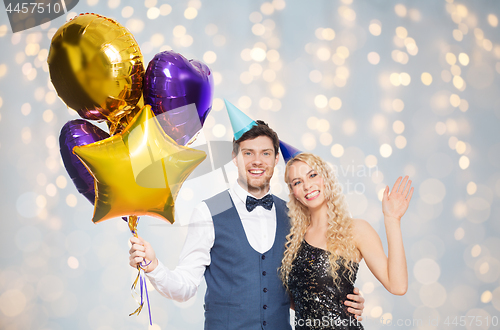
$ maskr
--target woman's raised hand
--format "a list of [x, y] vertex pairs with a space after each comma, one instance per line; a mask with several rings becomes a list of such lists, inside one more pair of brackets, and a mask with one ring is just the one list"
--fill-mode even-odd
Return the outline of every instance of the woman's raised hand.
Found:
[[382, 201], [382, 206], [385, 217], [394, 218], [400, 220], [406, 211], [412, 196], [414, 188], [411, 185], [412, 180], [408, 180], [409, 176], [405, 176], [401, 183], [402, 177], [399, 177], [393, 187], [392, 191], [389, 194], [389, 185], [385, 189]]

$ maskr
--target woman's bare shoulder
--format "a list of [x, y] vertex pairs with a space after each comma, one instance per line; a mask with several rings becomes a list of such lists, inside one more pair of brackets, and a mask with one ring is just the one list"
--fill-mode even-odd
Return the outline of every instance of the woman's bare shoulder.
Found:
[[355, 240], [359, 239], [363, 239], [368, 233], [368, 235], [374, 232], [373, 228], [369, 222], [363, 219], [357, 218], [352, 218], [352, 232], [355, 239]]
[[368, 221], [364, 220], [365, 219], [356, 218], [352, 218], [352, 225], [353, 229], [363, 229], [371, 226]]

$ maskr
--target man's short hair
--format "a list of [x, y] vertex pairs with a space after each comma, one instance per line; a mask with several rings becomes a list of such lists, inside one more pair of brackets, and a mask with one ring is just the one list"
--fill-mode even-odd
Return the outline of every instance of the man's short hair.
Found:
[[258, 124], [253, 126], [247, 131], [237, 140], [233, 140], [233, 152], [236, 156], [239, 151], [239, 144], [244, 141], [254, 139], [260, 136], [265, 136], [269, 137], [272, 141], [274, 149], [276, 156], [279, 152], [279, 139], [277, 133], [268, 126], [268, 124], [261, 120], [257, 120], [256, 123]]

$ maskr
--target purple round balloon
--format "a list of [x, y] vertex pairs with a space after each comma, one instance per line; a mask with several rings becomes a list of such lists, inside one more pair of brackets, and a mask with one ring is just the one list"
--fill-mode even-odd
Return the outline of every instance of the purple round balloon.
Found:
[[95, 200], [94, 179], [83, 164], [72, 151], [74, 146], [80, 146], [89, 144], [108, 138], [109, 134], [101, 129], [86, 121], [81, 119], [77, 119], [66, 123], [61, 130], [59, 139], [60, 147], [60, 152], [66, 169], [69, 175], [76, 187], [79, 193], [83, 194], [93, 205]]
[[[170, 51], [165, 51], [155, 55], [149, 64], [145, 74], [144, 85], [144, 96], [145, 104], [149, 104], [166, 133], [180, 144], [185, 145], [201, 128], [212, 106], [213, 86], [213, 76], [208, 66], [201, 62], [194, 60], [188, 60], [180, 54]], [[197, 116], [193, 116], [193, 109], [195, 109]], [[171, 114], [167, 113], [174, 110]]]

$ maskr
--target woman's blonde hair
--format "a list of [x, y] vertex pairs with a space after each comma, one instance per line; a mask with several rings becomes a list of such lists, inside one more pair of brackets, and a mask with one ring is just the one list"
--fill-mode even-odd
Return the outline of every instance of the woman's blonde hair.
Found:
[[291, 230], [286, 239], [285, 250], [280, 269], [280, 276], [285, 286], [288, 287], [289, 276], [292, 269], [292, 264], [296, 257], [310, 222], [310, 215], [307, 207], [295, 198], [289, 180], [289, 174], [290, 166], [296, 162], [301, 161], [307, 164], [318, 173], [323, 180], [324, 184], [324, 195], [327, 202], [328, 221], [327, 238], [327, 251], [330, 251], [329, 260], [331, 267], [331, 274], [334, 280], [334, 284], [338, 286], [340, 279], [338, 273], [339, 265], [336, 261], [343, 256], [343, 264], [348, 270], [349, 278], [353, 283], [354, 272], [352, 263], [360, 258], [360, 254], [354, 244], [351, 229], [352, 220], [348, 208], [341, 186], [329, 165], [319, 157], [310, 153], [301, 153], [286, 163], [285, 180], [289, 188], [289, 201], [287, 205], [289, 209], [288, 215], [291, 222]]

